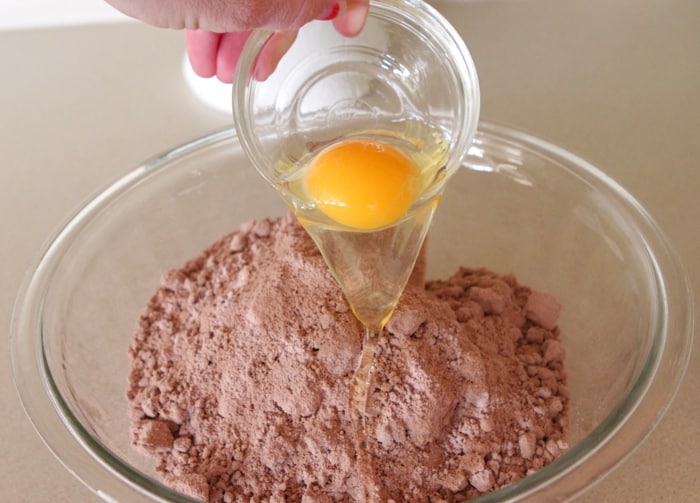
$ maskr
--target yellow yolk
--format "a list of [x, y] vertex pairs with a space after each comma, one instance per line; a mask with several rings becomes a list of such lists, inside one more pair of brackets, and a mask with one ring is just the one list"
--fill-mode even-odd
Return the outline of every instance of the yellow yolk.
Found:
[[419, 184], [419, 169], [412, 159], [391, 144], [369, 139], [357, 139], [348, 141], [329, 147], [318, 154], [309, 167], [305, 177], [306, 189], [320, 210], [337, 223], [357, 229], [375, 229], [391, 224], [400, 218], [410, 207], [416, 197]]

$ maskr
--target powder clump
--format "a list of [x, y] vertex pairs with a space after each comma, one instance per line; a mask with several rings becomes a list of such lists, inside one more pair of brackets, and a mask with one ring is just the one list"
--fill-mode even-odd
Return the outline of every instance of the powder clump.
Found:
[[130, 349], [132, 364], [128, 391], [133, 445], [155, 458], [164, 482], [183, 493], [211, 502], [264, 501], [361, 501], [365, 486], [378, 487], [382, 501], [462, 501], [504, 487], [545, 466], [567, 448], [569, 399], [557, 321], [561, 307], [552, 296], [523, 287], [511, 276], [500, 276], [487, 270], [461, 268], [449, 279], [424, 282], [424, 264], [419, 264], [377, 349], [367, 411], [369, 472], [356, 470], [356, 451], [348, 405], [348, 389], [361, 349], [363, 328], [354, 317], [316, 247], [291, 214], [278, 219], [252, 221], [217, 242], [181, 268], [166, 273], [139, 320]]

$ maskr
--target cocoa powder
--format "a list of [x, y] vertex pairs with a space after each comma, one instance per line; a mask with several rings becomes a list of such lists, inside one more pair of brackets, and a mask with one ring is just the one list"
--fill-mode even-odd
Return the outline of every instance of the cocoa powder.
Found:
[[279, 219], [252, 221], [219, 241], [179, 269], [168, 272], [140, 317], [130, 349], [132, 364], [128, 390], [133, 444], [155, 460], [165, 483], [190, 496], [211, 502], [266, 501], [361, 501], [367, 485], [375, 486], [384, 501], [462, 501], [504, 487], [547, 465], [567, 447], [569, 399], [557, 324], [560, 307], [553, 297], [518, 284], [513, 276], [500, 276], [487, 270], [462, 268], [449, 279], [425, 283], [419, 263], [377, 350], [367, 413], [369, 472], [355, 469], [357, 457], [348, 410], [348, 388], [360, 353], [363, 329], [350, 310], [311, 239], [290, 214]]

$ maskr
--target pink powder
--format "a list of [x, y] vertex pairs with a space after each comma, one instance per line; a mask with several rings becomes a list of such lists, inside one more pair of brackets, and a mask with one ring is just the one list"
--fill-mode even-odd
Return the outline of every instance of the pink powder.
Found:
[[363, 330], [346, 303], [312, 241], [290, 214], [280, 219], [254, 221], [222, 239], [180, 269], [168, 272], [141, 316], [130, 349], [132, 364], [128, 393], [134, 446], [157, 460], [157, 468], [166, 484], [191, 496], [212, 502], [257, 501], [362, 501], [365, 487], [374, 487], [382, 501], [460, 501], [502, 488], [545, 466], [566, 449], [569, 403], [557, 322], [560, 306], [552, 297], [519, 285], [513, 276], [499, 276], [486, 270], [461, 269], [446, 281], [423, 282], [424, 264], [419, 264], [377, 350], [367, 417], [369, 474], [356, 468], [357, 455], [347, 406], [350, 381], [360, 353]]

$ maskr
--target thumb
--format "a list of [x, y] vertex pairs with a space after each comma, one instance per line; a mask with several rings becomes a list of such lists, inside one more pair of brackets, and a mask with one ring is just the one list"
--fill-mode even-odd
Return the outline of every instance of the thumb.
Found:
[[264, 27], [280, 31], [286, 31], [299, 28], [308, 22], [316, 19], [323, 20], [332, 20], [337, 31], [343, 35], [352, 37], [358, 35], [364, 26], [369, 10], [369, 0], [296, 0], [298, 1], [278, 2], [274, 11], [275, 14]]

